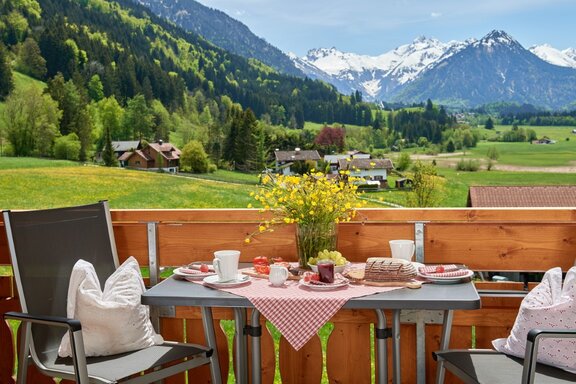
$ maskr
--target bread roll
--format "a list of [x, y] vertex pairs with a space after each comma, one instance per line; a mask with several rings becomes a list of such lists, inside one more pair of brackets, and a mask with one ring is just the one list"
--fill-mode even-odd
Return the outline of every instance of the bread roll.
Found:
[[364, 277], [365, 280], [378, 282], [399, 281], [408, 281], [413, 279], [417, 276], [417, 272], [413, 264], [409, 261], [402, 259], [376, 257], [368, 258], [366, 263]]

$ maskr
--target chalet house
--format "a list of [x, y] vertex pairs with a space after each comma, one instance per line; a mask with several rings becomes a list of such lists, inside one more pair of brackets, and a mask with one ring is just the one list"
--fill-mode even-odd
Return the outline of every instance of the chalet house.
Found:
[[324, 156], [324, 161], [330, 165], [330, 172], [334, 173], [338, 172], [339, 166], [339, 161], [342, 159], [350, 159], [354, 158], [363, 159], [370, 159], [371, 155], [365, 152], [354, 150], [352, 151], [348, 151], [342, 154], [333, 154]]
[[321, 158], [319, 154], [316, 150], [301, 150], [297, 148], [293, 151], [283, 151], [277, 150], [274, 152], [275, 158], [275, 166], [276, 172], [286, 175], [295, 174], [293, 167], [299, 163], [306, 163], [312, 168], [317, 168], [318, 162]]
[[353, 158], [351, 159], [339, 159], [339, 170], [349, 170], [352, 176], [361, 177], [367, 180], [369, 185], [372, 182], [378, 182], [381, 189], [382, 188], [388, 188], [387, 177], [388, 172], [394, 168], [391, 159], [375, 159]]
[[113, 150], [116, 155], [116, 158], [120, 158], [124, 153], [142, 149], [142, 146], [140, 141], [112, 141], [111, 145]]
[[150, 143], [144, 148], [129, 152], [125, 152], [119, 159], [121, 166], [129, 168], [152, 170], [162, 170], [173, 173], [178, 173], [179, 162], [181, 151], [170, 143], [163, 143], [161, 139], [158, 142]]
[[467, 206], [470, 207], [576, 207], [576, 186], [568, 185], [563, 186], [473, 186], [469, 188]]

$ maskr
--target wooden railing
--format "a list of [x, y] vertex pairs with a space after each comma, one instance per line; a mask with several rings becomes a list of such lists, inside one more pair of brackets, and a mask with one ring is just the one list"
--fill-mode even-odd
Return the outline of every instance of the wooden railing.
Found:
[[[567, 271], [573, 264], [576, 253], [576, 209], [370, 209], [361, 211], [362, 221], [340, 224], [338, 235], [338, 248], [350, 261], [364, 261], [371, 256], [389, 256], [388, 239], [415, 238], [415, 228], [422, 229], [420, 246], [426, 263], [464, 263], [476, 271], [544, 271], [556, 265]], [[156, 253], [158, 266], [177, 266], [194, 261], [211, 259], [213, 251], [219, 249], [241, 249], [241, 261], [249, 261], [256, 255], [278, 256], [295, 261], [295, 234], [292, 226], [279, 227], [275, 232], [259, 235], [249, 244], [244, 243], [245, 236], [254, 231], [262, 216], [255, 210], [114, 210], [112, 214], [118, 251], [122, 260], [133, 254], [142, 266], [150, 265], [149, 256]], [[296, 353], [283, 338], [276, 352], [272, 336], [265, 330], [262, 339], [262, 377], [264, 383], [273, 383], [277, 363], [282, 383], [320, 383], [324, 368], [331, 383], [369, 383], [373, 372], [371, 349], [371, 325], [377, 321], [372, 310], [341, 310], [331, 320], [334, 326], [325, 348], [325, 367], [320, 339], [316, 337]], [[490, 348], [492, 339], [506, 336], [514, 322], [521, 297], [487, 297], [482, 298], [482, 309], [473, 311], [456, 311], [450, 346], [456, 348], [477, 347]], [[423, 330], [410, 321], [402, 325], [402, 375], [404, 383], [417, 383], [415, 363], [425, 364], [426, 381], [432, 383], [436, 367], [430, 353], [439, 348], [440, 328], [433, 313], [414, 316], [426, 320]], [[167, 339], [205, 343], [198, 308], [181, 307], [161, 319], [161, 333]], [[15, 357], [11, 330], [2, 322], [0, 326], [0, 383], [13, 383], [12, 372]], [[0, 277], [0, 313], [19, 309], [11, 276]], [[216, 326], [223, 377], [227, 377], [229, 368], [229, 342], [221, 327]], [[524, 282], [476, 282], [479, 289], [525, 290]], [[0, 264], [10, 264], [4, 230], [0, 222]], [[210, 382], [208, 369], [200, 368], [193, 373], [193, 383]], [[214, 309], [215, 322], [234, 318], [228, 309]], [[32, 369], [28, 377], [30, 383], [52, 383]], [[182, 375], [171, 379], [167, 383], [184, 383], [186, 378]], [[418, 352], [416, 346], [424, 342], [425, 351]], [[449, 374], [446, 383], [458, 382]]]

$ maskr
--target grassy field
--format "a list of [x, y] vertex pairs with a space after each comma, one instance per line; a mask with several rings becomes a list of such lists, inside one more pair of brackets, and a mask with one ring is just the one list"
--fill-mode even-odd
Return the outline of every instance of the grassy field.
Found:
[[[58, 162], [59, 166], [39, 166], [38, 161], [52, 164], [54, 161], [19, 158], [0, 158], [0, 196], [0, 209], [36, 209], [88, 203], [105, 199], [109, 200], [112, 208], [245, 208], [251, 200], [249, 192], [255, 188], [249, 185], [230, 183], [139, 171], [92, 166], [80, 166]], [[12, 169], [8, 169], [7, 163], [12, 163]]]

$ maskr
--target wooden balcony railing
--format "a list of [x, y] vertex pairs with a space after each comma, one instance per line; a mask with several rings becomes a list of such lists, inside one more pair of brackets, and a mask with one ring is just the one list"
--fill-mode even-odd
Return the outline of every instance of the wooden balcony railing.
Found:
[[[339, 225], [338, 248], [350, 261], [364, 261], [370, 256], [389, 256], [388, 239], [416, 238], [420, 247], [418, 251], [426, 263], [464, 263], [476, 271], [541, 272], [558, 265], [565, 271], [574, 265], [576, 254], [576, 209], [368, 209], [362, 211], [362, 221]], [[213, 251], [219, 249], [241, 249], [241, 261], [249, 261], [256, 255], [278, 256], [295, 261], [295, 234], [292, 226], [279, 227], [275, 232], [259, 235], [249, 244], [244, 244], [244, 238], [255, 229], [262, 216], [255, 210], [208, 209], [204, 210], [114, 210], [112, 214], [117, 245], [121, 261], [133, 254], [142, 266], [150, 265], [150, 256], [156, 256], [157, 266], [177, 266], [194, 261], [211, 259]], [[264, 383], [273, 383], [277, 363], [282, 383], [320, 383], [324, 368], [331, 383], [369, 383], [373, 374], [370, 330], [376, 319], [373, 311], [342, 310], [330, 320], [334, 325], [324, 352], [319, 338], [315, 338], [299, 351], [294, 351], [282, 338], [275, 352], [272, 336], [265, 330], [262, 339], [262, 377]], [[477, 347], [490, 348], [492, 339], [506, 336], [514, 322], [521, 297], [494, 297], [488, 294], [482, 298], [482, 309], [473, 311], [456, 311], [450, 346], [456, 348]], [[418, 369], [424, 372], [428, 383], [433, 382], [436, 366], [430, 354], [439, 347], [440, 327], [434, 313], [407, 314], [402, 329], [403, 383], [416, 383]], [[161, 332], [166, 339], [205, 343], [198, 308], [182, 307], [171, 313], [161, 313]], [[2, 322], [0, 326], [0, 383], [13, 383], [12, 370], [15, 358], [11, 330]], [[0, 313], [19, 309], [12, 278], [3, 275], [0, 279]], [[526, 290], [523, 282], [476, 282], [477, 288], [484, 290]], [[229, 368], [228, 339], [219, 325], [217, 329], [223, 377], [227, 377]], [[4, 229], [0, 222], [0, 264], [10, 265]], [[208, 370], [203, 368], [194, 372], [193, 383], [210, 382]], [[53, 382], [31, 369], [28, 378], [30, 383], [49, 383]], [[214, 314], [215, 321], [234, 318], [228, 309], [215, 309]], [[168, 383], [185, 383], [185, 376], [171, 378]], [[458, 382], [449, 374], [446, 383]]]

